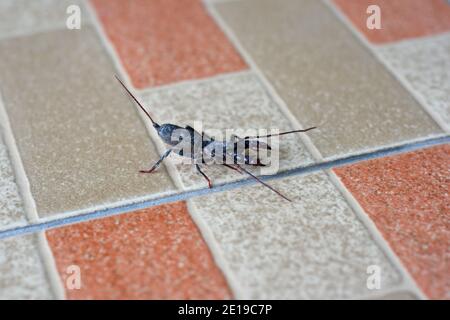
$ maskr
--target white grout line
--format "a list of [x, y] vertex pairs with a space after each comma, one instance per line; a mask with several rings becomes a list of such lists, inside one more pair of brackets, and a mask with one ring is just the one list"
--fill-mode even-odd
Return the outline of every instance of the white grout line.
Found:
[[[189, 213], [194, 222], [197, 226], [213, 257], [216, 264], [223, 273], [233, 294], [234, 298], [241, 299], [246, 296], [242, 289], [240, 288], [239, 283], [234, 277], [233, 273], [230, 271], [223, 254], [211, 231], [207, 225], [198, 214], [191, 200], [186, 201]], [[137, 91], [134, 87], [115, 50], [110, 42], [93, 9], [90, 4], [86, 4], [87, 10], [91, 15], [91, 20], [99, 35], [108, 53], [119, 73], [121, 78], [133, 94], [138, 93], [138, 96], [149, 89]], [[166, 147], [157, 134], [155, 130], [146, 117], [140, 109], [139, 114], [149, 134], [159, 153], [162, 154], [166, 151]], [[170, 161], [164, 161], [164, 165], [176, 187], [180, 190], [185, 190], [184, 186], [182, 182], [181, 177], [173, 162], [168, 159]], [[210, 80], [212, 78], [184, 81], [179, 82], [172, 85], [166, 85], [151, 90], [160, 90], [172, 87], [182, 86], [198, 82], [202, 82]], [[224, 77], [229, 76], [226, 74], [219, 77]], [[234, 75], [235, 73], [229, 73]]]
[[[402, 276], [402, 281], [406, 281], [405, 287], [423, 299], [427, 298], [420, 290], [398, 258], [388, 245], [386, 241], [382, 236], [374, 224], [356, 201], [351, 194], [337, 177], [331, 170], [326, 170], [330, 180], [341, 193], [362, 223], [367, 229], [380, 249], [399, 270]], [[274, 88], [253, 60], [232, 30], [228, 26], [215, 9], [211, 3], [203, 0], [209, 12], [247, 63], [258, 76], [265, 86], [269, 94], [277, 103], [284, 114], [292, 123], [296, 127], [303, 128], [297, 118], [291, 113], [284, 100], [278, 94]], [[320, 152], [312, 142], [310, 138], [306, 135], [301, 135], [302, 141], [315, 160], [320, 162], [324, 160]]]
[[[372, 45], [366, 38], [340, 10], [329, 0], [322, 0], [323, 2], [334, 14], [370, 52], [389, 72], [407, 91], [439, 126], [445, 133], [450, 133], [450, 127], [439, 115], [435, 110], [428, 105], [424, 96], [419, 92], [415, 90], [407, 79], [395, 70], [391, 64], [383, 58], [381, 54], [377, 51], [376, 46]], [[380, 45], [377, 47], [382, 47], [385, 45]], [[384, 46], [392, 45], [391, 43]]]
[[53, 253], [50, 247], [46, 236], [45, 231], [37, 233], [38, 246], [40, 253], [41, 258], [48, 277], [49, 282], [54, 294], [55, 298], [59, 300], [65, 300], [66, 298], [65, 290], [63, 282], [59, 275]]
[[[3, 136], [9, 153], [13, 170], [15, 175], [15, 179], [21, 196], [25, 214], [29, 223], [35, 223], [39, 222], [39, 218], [36, 207], [36, 204], [31, 192], [30, 184], [25, 171], [13, 133], [11, 128], [9, 119], [0, 92], [0, 126], [3, 132]], [[44, 264], [44, 267], [49, 278], [52, 291], [56, 298], [61, 299], [64, 297], [61, 281], [52, 256], [48, 245], [44, 233], [40, 233], [37, 238], [38, 242], [38, 252]]]

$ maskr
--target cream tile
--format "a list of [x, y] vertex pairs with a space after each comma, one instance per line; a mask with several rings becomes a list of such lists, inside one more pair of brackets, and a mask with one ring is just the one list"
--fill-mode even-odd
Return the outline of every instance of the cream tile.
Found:
[[38, 252], [37, 236], [32, 235], [0, 240], [0, 299], [50, 299], [54, 298], [48, 280], [41, 258]]
[[384, 59], [394, 70], [408, 81], [410, 85], [418, 94], [422, 96], [426, 104], [441, 121], [446, 130], [450, 131], [450, 32], [444, 35], [427, 38], [422, 38], [390, 45], [377, 47], [379, 52]]
[[367, 288], [367, 266], [378, 265], [381, 269], [381, 289], [388, 289], [399, 283], [400, 276], [377, 245], [324, 173], [319, 173], [301, 177], [296, 177], [269, 182], [275, 187], [293, 199], [293, 203], [289, 203], [265, 188], [256, 186], [211, 195], [192, 200], [194, 210], [203, 220], [211, 231], [228, 265], [247, 298], [268, 299], [322, 299], [355, 298], [372, 294]]
[[[195, 121], [201, 121], [205, 132], [209, 135], [214, 129], [225, 135], [225, 129], [241, 130], [252, 129], [256, 130], [276, 128], [282, 131], [293, 130], [292, 126], [279, 109], [277, 105], [268, 95], [256, 76], [248, 72], [244, 72], [210, 80], [149, 91], [142, 94], [143, 102], [161, 123], [172, 123], [184, 126], [188, 124], [193, 126]], [[280, 136], [279, 155], [279, 170], [284, 170], [311, 163], [312, 159], [300, 141], [300, 134]], [[217, 184], [225, 181], [229, 181], [245, 177], [231, 170], [219, 165], [211, 165], [204, 168], [204, 172]], [[204, 179], [188, 164], [177, 164], [176, 167], [186, 188], [203, 186], [207, 185]], [[169, 157], [173, 159], [178, 155], [174, 155]]]
[[26, 222], [25, 214], [22, 206], [22, 202], [18, 188], [15, 182], [15, 177], [12, 169], [10, 160], [7, 149], [0, 134], [0, 230], [12, 225], [25, 224]]
[[241, 43], [286, 103], [292, 112], [302, 124], [322, 124], [320, 130], [310, 134], [312, 141], [325, 157], [336, 157], [411, 140], [427, 137], [442, 132], [439, 128], [422, 108], [360, 42], [333, 14], [321, 1], [311, 0], [288, 0], [281, 2], [274, 0], [250, 0], [219, 3], [215, 6], [225, 22], [237, 36]]
[[41, 217], [83, 209], [94, 206], [108, 205], [113, 202], [144, 196], [148, 197], [174, 191], [174, 187], [164, 167], [152, 176], [141, 175], [138, 171], [158, 155], [134, 106], [114, 78], [115, 70], [93, 29], [87, 26], [76, 32], [64, 30], [5, 40], [0, 45], [0, 88], [11, 126], [39, 213]]
[[82, 26], [90, 23], [88, 14], [84, 9], [82, 0], [2, 0], [0, 3], [0, 38], [18, 36], [46, 30], [66, 28], [66, 21], [69, 16], [66, 12], [69, 5], [78, 5], [81, 10], [81, 24]]

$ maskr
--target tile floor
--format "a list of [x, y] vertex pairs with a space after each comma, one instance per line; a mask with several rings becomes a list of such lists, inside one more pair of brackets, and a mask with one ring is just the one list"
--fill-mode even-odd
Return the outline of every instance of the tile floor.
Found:
[[[143, 0], [11, 1], [0, 1], [0, 299], [429, 299], [450, 299], [450, 63], [450, 4], [443, 0], [282, 0]], [[301, 135], [288, 135], [279, 140], [279, 170], [268, 182], [294, 201], [288, 202], [236, 172], [217, 166], [204, 168], [216, 187], [208, 190], [204, 178], [171, 155], [154, 175], [142, 175], [137, 171], [149, 168], [165, 148], [144, 116], [113, 77], [118, 74], [159, 121], [193, 125], [200, 120], [207, 134], [228, 129], [291, 129], [316, 125], [320, 128]], [[382, 30], [369, 30], [366, 26], [368, 4], [381, 7]], [[66, 29], [67, 8], [71, 3], [80, 6], [81, 30]]]

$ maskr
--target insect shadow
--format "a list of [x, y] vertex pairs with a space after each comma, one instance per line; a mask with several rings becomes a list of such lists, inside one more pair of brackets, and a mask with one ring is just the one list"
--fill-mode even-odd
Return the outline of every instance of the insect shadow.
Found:
[[211, 137], [207, 136], [203, 131], [201, 134], [188, 125], [184, 127], [168, 123], [160, 125], [152, 118], [148, 112], [119, 78], [115, 76], [119, 82], [149, 119], [161, 140], [169, 147], [150, 169], [146, 170], [140, 170], [141, 173], [153, 173], [160, 165], [172, 152], [181, 156], [192, 159], [197, 171], [204, 177], [208, 184], [209, 188], [213, 187], [210, 179], [202, 170], [201, 165], [205, 165], [214, 163], [219, 164], [236, 171], [242, 174], [246, 174], [284, 199], [291, 202], [291, 200], [280, 192], [244, 168], [241, 164], [252, 166], [266, 166], [258, 156], [251, 156], [249, 152], [251, 150], [258, 152], [260, 148], [271, 149], [270, 145], [257, 139], [296, 133], [306, 132], [317, 128], [313, 127], [305, 129], [295, 130], [278, 133], [259, 136], [246, 136], [242, 138], [233, 134], [231, 141], [218, 141]]

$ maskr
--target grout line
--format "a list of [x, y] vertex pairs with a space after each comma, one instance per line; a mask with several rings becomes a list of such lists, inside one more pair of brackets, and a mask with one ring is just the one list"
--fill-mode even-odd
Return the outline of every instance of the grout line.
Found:
[[[438, 113], [431, 108], [426, 101], [425, 97], [419, 92], [415, 90], [407, 79], [395, 70], [391, 64], [383, 58], [382, 54], [378, 51], [377, 47], [381, 48], [385, 46], [395, 45], [404, 41], [411, 41], [414, 39], [409, 39], [383, 45], [372, 45], [366, 38], [353, 24], [341, 10], [330, 0], [321, 0], [325, 5], [337, 18], [365, 47], [385, 69], [389, 72], [391, 76], [401, 84], [404, 88], [437, 124], [445, 133], [450, 133], [450, 126], [440, 117]], [[413, 40], [418, 40], [422, 38], [416, 38]]]
[[[0, 129], [2, 130], [4, 141], [7, 147], [16, 181], [22, 200], [23, 209], [28, 223], [38, 223], [39, 219], [35, 201], [32, 195], [30, 184], [17, 146], [3, 100], [0, 92]], [[42, 233], [37, 237], [38, 245], [38, 253], [44, 265], [44, 268], [50, 280], [50, 286], [54, 294], [57, 299], [63, 299], [64, 297], [61, 280], [60, 279], [48, 244], [44, 234]]]
[[65, 300], [66, 296], [63, 282], [59, 274], [54, 257], [46, 236], [45, 231], [40, 231], [37, 235], [38, 246], [43, 264], [47, 274], [50, 285], [53, 291], [54, 295], [57, 300]]
[[[219, 192], [227, 191], [246, 186], [255, 185], [257, 182], [250, 178], [241, 180], [220, 184], [210, 188], [201, 188], [161, 197], [136, 203], [125, 203], [117, 207], [94, 211], [79, 215], [55, 219], [50, 219], [44, 222], [38, 222], [23, 226], [7, 229], [0, 231], [0, 239], [23, 235], [64, 226], [71, 224], [115, 215], [119, 214], [148, 208], [157, 205], [178, 201], [185, 200], [195, 197], [202, 196]], [[401, 153], [414, 151], [429, 147], [446, 144], [450, 144], [450, 136], [446, 136], [408, 144], [379, 150], [375, 152], [366, 153], [333, 160], [316, 163], [306, 166], [288, 170], [271, 176], [261, 176], [260, 178], [265, 181], [312, 173], [333, 168], [354, 164], [363, 161], [386, 157], [396, 155]]]
[[[352, 209], [356, 216], [366, 228], [373, 239], [383, 253], [387, 256], [388, 260], [392, 263], [399, 269], [402, 276], [402, 281], [406, 281], [407, 285], [422, 298], [425, 297], [419, 289], [414, 281], [400, 261], [376, 227], [343, 184], [331, 170], [326, 170], [330, 180], [338, 190]], [[222, 18], [215, 9], [212, 3], [204, 1], [205, 5], [218, 24], [222, 29], [246, 61], [264, 84], [269, 94], [279, 106], [281, 110], [294, 126], [303, 127], [298, 120], [290, 111], [284, 100], [280, 97], [275, 89], [262, 72], [231, 29]], [[308, 150], [312, 155], [316, 161], [323, 161], [323, 157], [320, 152], [312, 142], [310, 138], [306, 135], [301, 135], [302, 141]]]

